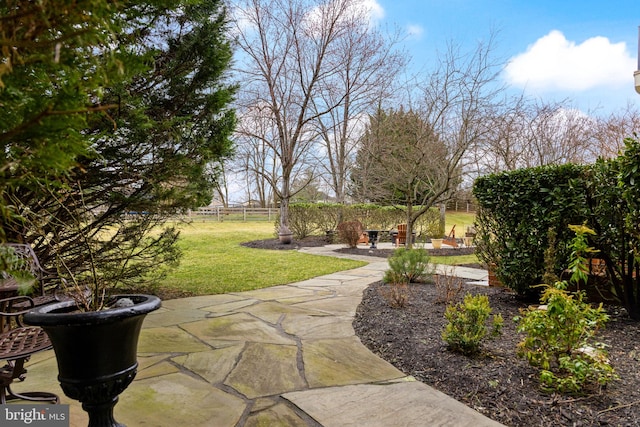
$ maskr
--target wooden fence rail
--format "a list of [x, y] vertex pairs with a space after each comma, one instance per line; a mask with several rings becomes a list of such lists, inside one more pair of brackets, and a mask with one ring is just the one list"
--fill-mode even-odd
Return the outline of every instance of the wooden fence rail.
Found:
[[[279, 208], [259, 208], [237, 207], [202, 207], [195, 210], [191, 210], [182, 217], [186, 219], [208, 221], [226, 221], [274, 221], [277, 217]], [[476, 212], [476, 205], [468, 201], [452, 201], [446, 204], [446, 209], [451, 211], [472, 212]], [[126, 215], [132, 217], [139, 213], [130, 212]]]
[[234, 207], [227, 208], [223, 207], [203, 207], [196, 210], [190, 211], [186, 216], [189, 218], [197, 220], [204, 220], [223, 221], [227, 220], [242, 221], [274, 221], [277, 215], [278, 209], [276, 208], [256, 208]]

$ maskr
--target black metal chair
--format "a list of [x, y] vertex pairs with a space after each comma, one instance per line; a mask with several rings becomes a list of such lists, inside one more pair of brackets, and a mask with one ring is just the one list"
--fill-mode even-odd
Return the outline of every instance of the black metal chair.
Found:
[[[30, 296], [32, 297], [36, 306], [42, 305], [56, 300], [54, 295], [55, 291], [62, 284], [66, 283], [64, 279], [60, 277], [55, 273], [47, 270], [42, 267], [33, 249], [29, 244], [11, 243], [3, 244], [13, 249], [15, 255], [24, 260], [24, 270], [30, 273], [34, 278], [36, 282], [33, 292]], [[17, 295], [17, 281], [6, 272], [0, 272], [0, 298], [3, 298]]]
[[33, 300], [25, 296], [16, 296], [0, 299], [0, 359], [6, 363], [0, 369], [0, 404], [5, 404], [9, 401], [18, 399], [22, 400], [60, 403], [57, 395], [47, 392], [32, 392], [16, 393], [11, 390], [11, 384], [16, 380], [25, 381], [27, 371], [24, 366], [26, 361], [35, 353], [51, 349], [52, 345], [46, 333], [39, 327], [23, 325], [21, 316], [35, 306]]

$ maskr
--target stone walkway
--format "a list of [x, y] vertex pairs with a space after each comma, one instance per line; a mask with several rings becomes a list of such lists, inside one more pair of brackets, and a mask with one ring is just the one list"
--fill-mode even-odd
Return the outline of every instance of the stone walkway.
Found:
[[[352, 322], [363, 291], [370, 283], [380, 280], [388, 266], [386, 260], [374, 257], [363, 257], [369, 264], [363, 267], [287, 285], [246, 292], [164, 301], [161, 309], [147, 316], [139, 342], [139, 372], [134, 382], [121, 396], [115, 410], [115, 419], [129, 427], [148, 426], [158, 427], [305, 426], [317, 427], [472, 426], [501, 426], [459, 402], [404, 374], [366, 349], [355, 335]], [[35, 356], [27, 367], [29, 371], [26, 381], [15, 386], [16, 391], [49, 390], [64, 396], [56, 381], [57, 369], [52, 351]], [[71, 405], [71, 427], [87, 426], [87, 417], [77, 402], [63, 396], [62, 401]], [[448, 272], [474, 281], [486, 281], [486, 271], [458, 267]], [[331, 251], [330, 247], [304, 248], [304, 252], [320, 255], [345, 256]]]

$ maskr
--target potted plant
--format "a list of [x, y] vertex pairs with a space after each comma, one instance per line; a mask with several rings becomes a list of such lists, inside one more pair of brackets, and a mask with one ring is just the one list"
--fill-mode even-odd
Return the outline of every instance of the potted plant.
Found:
[[444, 239], [431, 238], [431, 242], [434, 249], [441, 249], [442, 244]]
[[[140, 294], [118, 294], [117, 277], [110, 272], [114, 265], [102, 265], [96, 254], [109, 245], [109, 236], [83, 233], [83, 225], [92, 219], [90, 211], [78, 212], [66, 208], [70, 221], [69, 226], [77, 229], [79, 252], [83, 253], [82, 268], [71, 268], [63, 257], [57, 257], [57, 268], [60, 276], [67, 276], [56, 291], [57, 302], [37, 307], [24, 315], [25, 323], [43, 328], [51, 340], [56, 357], [59, 372], [58, 379], [65, 395], [82, 403], [82, 407], [89, 415], [89, 427], [124, 427], [113, 418], [113, 409], [120, 395], [133, 380], [137, 372], [137, 343], [143, 320], [148, 313], [160, 307], [161, 301], [157, 296]], [[58, 242], [55, 236], [50, 239], [54, 248]], [[57, 200], [59, 206], [68, 206], [61, 200]]]
[[[57, 265], [60, 276], [65, 276], [69, 279], [62, 281], [56, 292], [56, 302], [37, 307], [24, 315], [24, 323], [42, 327], [51, 340], [58, 365], [58, 379], [65, 395], [82, 403], [82, 408], [89, 414], [89, 427], [124, 427], [113, 418], [113, 409], [120, 395], [133, 380], [137, 372], [137, 343], [143, 320], [148, 313], [160, 307], [161, 301], [157, 296], [140, 294], [118, 294], [117, 282], [107, 271], [111, 266], [100, 265], [95, 254], [105, 246], [107, 239], [80, 233], [81, 239], [79, 246], [83, 249], [85, 268], [80, 270], [71, 269], [63, 257], [57, 258]], [[80, 217], [74, 212], [69, 212], [73, 223], [68, 225], [82, 231], [82, 224], [88, 220], [86, 214]], [[56, 245], [56, 239], [52, 237], [52, 245]]]
[[67, 396], [82, 403], [82, 407], [89, 415], [89, 427], [105, 426], [124, 427], [113, 418], [113, 409], [118, 400], [119, 394], [123, 392], [133, 380], [137, 372], [137, 342], [142, 323], [146, 314], [160, 307], [160, 299], [154, 295], [120, 295], [108, 298], [103, 309], [96, 311], [79, 311], [76, 301], [72, 299], [42, 306], [26, 314], [24, 318], [26, 323], [43, 327], [51, 340], [56, 357], [59, 371], [58, 379], [62, 389]]
[[[82, 401], [90, 416], [90, 425], [118, 425], [111, 414], [118, 394], [135, 376], [135, 346], [143, 316], [160, 305], [158, 298], [138, 295], [135, 290], [157, 278], [180, 259], [177, 226], [165, 223], [187, 210], [210, 203], [214, 165], [231, 154], [235, 117], [231, 106], [235, 87], [226, 81], [232, 51], [226, 33], [224, 3], [217, 1], [179, 1], [160, 7], [152, 2], [135, 3], [98, 0], [91, 2], [49, 2], [35, 9], [26, 2], [0, 3], [7, 29], [5, 68], [0, 85], [0, 103], [11, 118], [0, 123], [4, 151], [2, 156], [3, 190], [0, 199], [0, 242], [21, 241], [31, 244], [46, 267], [58, 263], [70, 286], [57, 293], [69, 300], [29, 313], [26, 320], [45, 329], [52, 338], [65, 393]], [[185, 25], [153, 27], [149, 23], [177, 20]], [[193, 51], [194, 43], [208, 48]], [[104, 372], [105, 366], [117, 372]]]

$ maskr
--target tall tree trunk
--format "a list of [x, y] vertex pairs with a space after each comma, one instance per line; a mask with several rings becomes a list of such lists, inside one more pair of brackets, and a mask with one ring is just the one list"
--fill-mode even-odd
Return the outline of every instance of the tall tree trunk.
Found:
[[412, 249], [413, 244], [412, 239], [413, 232], [413, 228], [415, 220], [413, 213], [413, 206], [411, 202], [409, 202], [406, 207], [407, 209], [407, 225], [406, 234], [407, 232], [405, 247], [408, 249]]
[[290, 181], [288, 178], [283, 180], [280, 202], [280, 214], [279, 235], [279, 239], [281, 243], [289, 244], [292, 243], [292, 233], [289, 226], [289, 214], [290, 192]]

